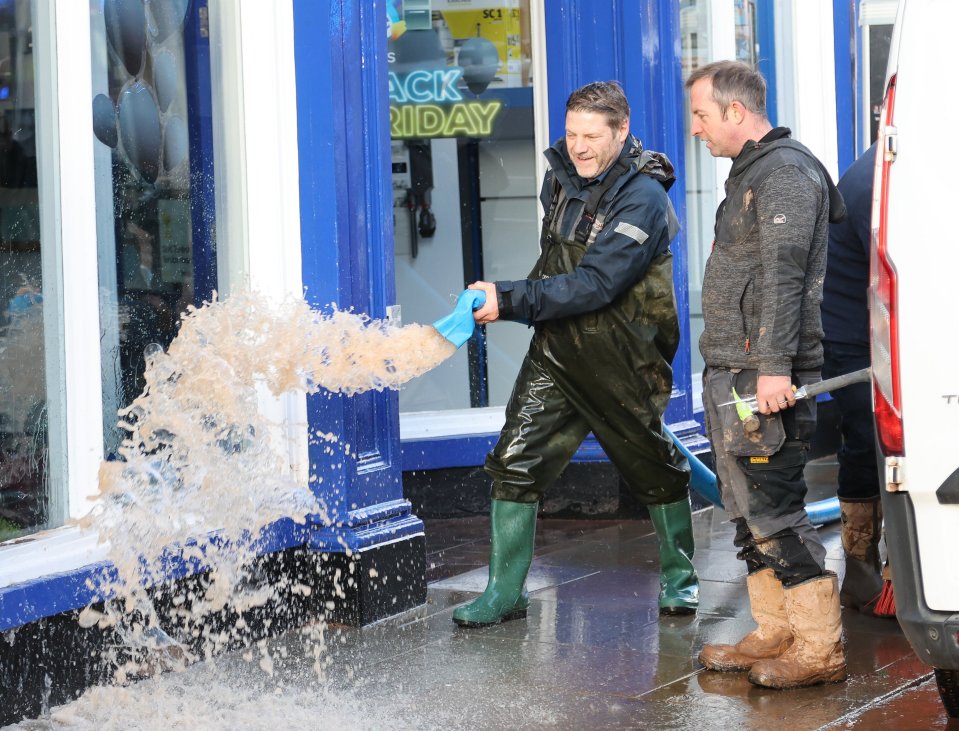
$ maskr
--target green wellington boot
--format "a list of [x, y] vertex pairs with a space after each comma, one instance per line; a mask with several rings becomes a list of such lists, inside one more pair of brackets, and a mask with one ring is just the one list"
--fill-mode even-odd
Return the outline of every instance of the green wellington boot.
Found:
[[690, 502], [687, 498], [673, 503], [647, 506], [659, 540], [661, 568], [659, 604], [660, 614], [671, 615], [694, 614], [698, 606], [698, 578], [692, 562], [694, 547]]
[[455, 610], [452, 619], [457, 625], [468, 628], [483, 627], [515, 619], [526, 618], [529, 600], [524, 584], [532, 561], [538, 503], [531, 504], [497, 500], [493, 500], [491, 508], [491, 548], [488, 584], [483, 594], [470, 603]]

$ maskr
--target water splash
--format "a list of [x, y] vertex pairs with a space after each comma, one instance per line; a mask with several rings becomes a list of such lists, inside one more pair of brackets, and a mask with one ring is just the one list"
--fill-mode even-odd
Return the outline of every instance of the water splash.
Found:
[[[348, 312], [318, 313], [299, 297], [276, 303], [252, 292], [241, 292], [185, 312], [179, 333], [165, 353], [158, 345], [147, 352], [144, 392], [120, 413], [119, 427], [126, 433], [115, 459], [101, 464], [98, 497], [80, 526], [97, 532], [114, 570], [100, 576], [97, 588], [117, 596], [120, 600], [89, 606], [78, 615], [82, 626], [114, 631], [122, 641], [112, 661], [119, 682], [160, 669], [179, 668], [251, 638], [243, 613], [276, 600], [281, 589], [304, 595], [311, 590], [292, 577], [277, 585], [255, 580], [256, 542], [264, 528], [284, 517], [302, 524], [309, 518], [329, 524], [327, 508], [305, 484], [301, 484], [271, 438], [277, 427], [259, 411], [259, 392], [264, 389], [276, 396], [290, 392], [351, 394], [394, 388], [438, 365], [456, 350], [430, 326], [400, 326]], [[208, 570], [202, 581], [187, 588], [167, 580], [171, 564], [177, 561]], [[269, 673], [271, 658], [262, 654], [256, 661]], [[219, 630], [209, 631], [207, 619], [217, 615]], [[166, 632], [173, 625], [178, 630], [176, 642]], [[331, 435], [313, 435], [318, 440], [334, 439]]]

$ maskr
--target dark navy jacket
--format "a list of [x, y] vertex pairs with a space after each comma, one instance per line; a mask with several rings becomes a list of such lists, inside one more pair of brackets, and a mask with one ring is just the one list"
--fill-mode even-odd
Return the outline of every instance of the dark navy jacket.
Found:
[[[629, 168], [614, 183], [604, 198], [605, 204], [585, 243], [587, 251], [573, 271], [543, 278], [534, 273], [529, 279], [496, 282], [501, 318], [534, 323], [592, 312], [608, 305], [642, 279], [652, 261], [669, 251], [670, 242], [679, 227], [666, 192], [675, 179], [671, 163], [664, 155], [644, 150], [638, 140], [630, 134], [618, 159]], [[558, 239], [571, 240], [581, 220], [592, 186], [601, 184], [602, 179], [586, 181], [577, 174], [567, 152], [565, 140], [561, 139], [544, 153], [551, 166], [544, 180], [541, 198], [548, 219], [543, 223]]]
[[838, 187], [847, 205], [847, 217], [842, 222], [830, 225], [827, 264], [821, 309], [825, 340], [869, 347], [869, 322], [867, 298], [871, 228], [871, 211], [876, 144], [874, 144], [859, 157], [840, 179]]

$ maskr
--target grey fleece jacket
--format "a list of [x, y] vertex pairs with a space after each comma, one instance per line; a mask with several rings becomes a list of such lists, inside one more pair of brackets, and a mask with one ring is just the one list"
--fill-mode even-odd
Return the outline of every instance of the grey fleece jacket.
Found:
[[825, 270], [829, 221], [844, 216], [842, 199], [822, 165], [803, 145], [789, 138], [789, 129], [775, 128], [759, 142], [749, 141], [735, 160], [726, 183], [726, 197], [717, 212], [713, 249], [705, 268], [702, 297], [705, 330], [700, 339], [700, 350], [708, 367], [756, 369], [760, 375], [788, 376], [795, 370], [818, 370], [823, 362], [820, 307]]

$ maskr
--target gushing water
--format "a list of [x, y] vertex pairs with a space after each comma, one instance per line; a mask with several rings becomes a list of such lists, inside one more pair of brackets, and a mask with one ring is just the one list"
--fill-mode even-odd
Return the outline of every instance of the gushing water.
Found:
[[[352, 394], [398, 387], [448, 358], [456, 349], [431, 327], [418, 325], [402, 327], [347, 312], [317, 313], [301, 297], [276, 304], [254, 293], [242, 292], [185, 313], [179, 333], [166, 352], [157, 346], [147, 356], [144, 392], [118, 415], [125, 434], [116, 459], [101, 464], [98, 498], [80, 526], [97, 532], [114, 570], [103, 573], [96, 588], [115, 600], [89, 606], [79, 614], [80, 625], [114, 633], [122, 640], [110, 661], [118, 683], [164, 668], [182, 668], [227, 648], [250, 643], [247, 656], [270, 674], [274, 666], [265, 642], [251, 643], [245, 612], [272, 605], [281, 589], [304, 596], [312, 590], [293, 576], [284, 587], [255, 581], [256, 542], [264, 528], [280, 519], [330, 521], [326, 507], [296, 475], [271, 438], [277, 427], [264, 417], [259, 406], [263, 390], [277, 396], [291, 392]], [[304, 641], [313, 646], [315, 672], [322, 677], [323, 623], [302, 630]], [[203, 579], [186, 585], [169, 581], [170, 566], [180, 563], [205, 569]], [[61, 708], [59, 727], [70, 727], [80, 716]], [[87, 694], [93, 702], [111, 691], [96, 688]], [[76, 728], [96, 727], [96, 719], [85, 719]], [[162, 627], [177, 626], [175, 641]], [[314, 439], [333, 440], [333, 435], [314, 435]], [[218, 618], [211, 632], [209, 617]]]
[[[270, 436], [274, 426], [259, 411], [258, 386], [277, 396], [294, 391], [353, 394], [374, 389], [394, 388], [438, 365], [456, 350], [430, 326], [399, 327], [340, 310], [328, 316], [317, 313], [302, 299], [290, 299], [278, 305], [247, 291], [185, 313], [179, 333], [165, 354], [159, 347], [148, 353], [144, 392], [120, 413], [120, 425], [128, 434], [119, 448], [119, 460], [103, 462], [100, 472], [100, 493], [92, 511], [81, 523], [96, 530], [110, 545], [110, 557], [127, 587], [155, 578], [150, 572], [169, 546], [216, 529], [219, 542], [242, 543], [282, 516], [302, 523], [310, 513], [326, 514], [306, 485], [298, 484]], [[185, 545], [186, 557], [202, 561], [209, 544], [194, 548]]]

